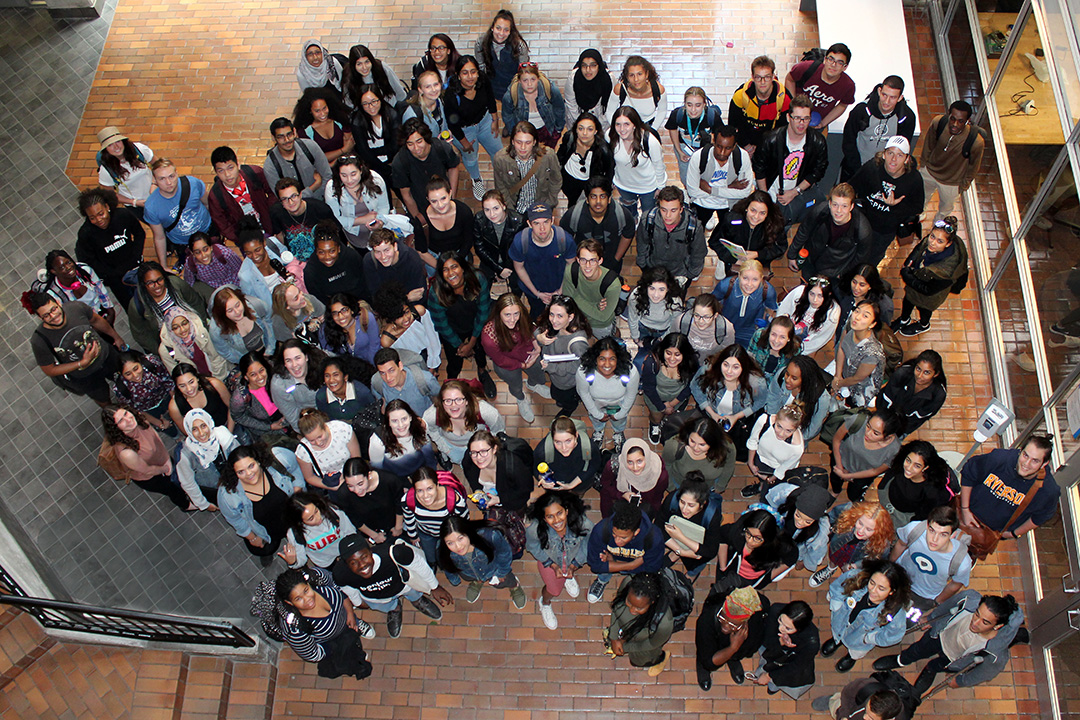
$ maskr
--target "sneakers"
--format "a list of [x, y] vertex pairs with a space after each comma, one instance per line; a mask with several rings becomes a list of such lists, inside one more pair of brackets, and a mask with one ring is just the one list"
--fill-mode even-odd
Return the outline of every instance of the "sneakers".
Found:
[[441, 609], [437, 603], [427, 596], [423, 596], [411, 603], [416, 610], [430, 618], [437, 620], [441, 619], [443, 614]]
[[376, 635], [375, 629], [370, 624], [358, 618], [356, 621], [357, 625], [356, 629], [363, 639], [373, 639]]
[[928, 322], [924, 323], [919, 321], [915, 321], [901, 327], [897, 334], [906, 337], [912, 337], [920, 334], [930, 329], [930, 323]]
[[471, 604], [476, 602], [482, 591], [484, 583], [477, 581], [471, 581], [467, 587], [466, 596], [466, 601]]
[[489, 372], [485, 370], [481, 370], [478, 374], [479, 379], [485, 395], [490, 400], [496, 398], [497, 390], [494, 381]]
[[600, 602], [603, 598], [604, 592], [609, 582], [598, 579], [591, 584], [587, 595], [587, 599], [590, 604], [594, 604]]
[[527, 423], [531, 423], [536, 419], [530, 401], [527, 396], [517, 400], [517, 405], [521, 418]]
[[660, 662], [648, 668], [647, 673], [650, 677], [655, 677], [661, 674], [666, 668], [670, 655], [665, 651], [662, 656]]
[[813, 699], [811, 703], [811, 708], [815, 711], [821, 713], [829, 713], [829, 705], [833, 695], [824, 695]]
[[1075, 330], [1072, 330], [1059, 324], [1054, 324], [1050, 326], [1050, 332], [1067, 337], [1080, 337]]
[[604, 427], [593, 431], [591, 438], [594, 444], [600, 446], [604, 443], [604, 439], [605, 432]]
[[551, 399], [552, 395], [551, 394], [550, 388], [545, 385], [537, 385], [526, 383], [526, 386], [529, 391], [545, 399]]
[[537, 602], [539, 612], [546, 628], [553, 630], [557, 629], [558, 625], [556, 617], [550, 604], [545, 604], [539, 600]]
[[897, 332], [903, 327], [911, 322], [911, 318], [897, 318], [890, 324], [890, 328], [893, 332]]
[[510, 589], [510, 595], [514, 606], [518, 609], [524, 609], [526, 602], [526, 596], [524, 591], [519, 584], [518, 586]]
[[761, 486], [760, 481], [746, 486], [740, 491], [741, 498], [749, 499], [760, 496]]
[[625, 442], [625, 435], [622, 431], [613, 433], [613, 454], [620, 454]]
[[833, 566], [827, 566], [811, 574], [808, 585], [812, 588], [817, 588], [825, 582], [836, 572], [837, 568]]
[[481, 201], [486, 191], [486, 186], [481, 178], [477, 178], [472, 181], [472, 190], [474, 197], [477, 201]]
[[571, 577], [566, 579], [564, 582], [564, 589], [569, 597], [575, 599], [579, 597], [580, 593], [580, 586], [575, 578]]
[[387, 613], [387, 617], [386, 622], [389, 635], [392, 638], [397, 638], [400, 636], [403, 619], [403, 607], [399, 601], [395, 608]]
[[661, 426], [658, 424], [652, 424], [650, 423], [648, 435], [649, 442], [655, 445], [660, 444], [661, 438]]

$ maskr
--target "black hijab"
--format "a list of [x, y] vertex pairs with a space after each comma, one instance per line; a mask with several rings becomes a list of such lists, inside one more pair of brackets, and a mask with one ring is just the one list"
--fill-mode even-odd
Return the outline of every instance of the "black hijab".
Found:
[[[577, 62], [574, 66], [576, 70], [573, 81], [573, 88], [577, 105], [583, 111], [593, 109], [598, 103], [602, 103], [603, 109], [606, 113], [606, 106], [612, 91], [612, 81], [605, 62], [599, 51], [589, 48], [581, 53]], [[581, 62], [587, 58], [595, 59], [599, 66], [598, 75], [592, 81], [585, 79], [580, 69]]]

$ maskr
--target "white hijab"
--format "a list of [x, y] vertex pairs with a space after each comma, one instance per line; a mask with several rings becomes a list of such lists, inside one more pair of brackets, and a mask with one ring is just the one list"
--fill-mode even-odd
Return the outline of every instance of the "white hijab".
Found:
[[[220, 454], [227, 451], [236, 441], [235, 437], [227, 428], [216, 426], [214, 421], [206, 410], [200, 408], [196, 408], [187, 412], [183, 420], [184, 428], [187, 435], [183, 446], [194, 455], [203, 468], [209, 468]], [[211, 430], [210, 440], [204, 443], [195, 439], [192, 430], [195, 420], [203, 420]]]

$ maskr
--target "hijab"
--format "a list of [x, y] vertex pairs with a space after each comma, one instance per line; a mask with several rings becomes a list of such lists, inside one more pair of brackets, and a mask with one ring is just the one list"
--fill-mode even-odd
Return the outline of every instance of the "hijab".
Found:
[[[300, 61], [297, 67], [296, 75], [301, 89], [318, 88], [330, 84], [336, 88], [340, 88], [341, 82], [341, 77], [338, 67], [328, 50], [316, 39], [312, 39], [305, 42], [302, 47]], [[323, 60], [321, 65], [316, 67], [310, 64], [306, 57], [306, 51], [312, 46], [318, 45], [322, 50]]]
[[[573, 77], [573, 87], [576, 103], [582, 111], [591, 110], [601, 103], [606, 114], [606, 105], [612, 91], [612, 81], [605, 62], [598, 50], [590, 48], [583, 51], [574, 67], [576, 70]], [[595, 60], [599, 66], [597, 75], [592, 81], [585, 79], [580, 69], [581, 62], [587, 58]]]
[[[233, 434], [225, 427], [216, 426], [214, 421], [206, 409], [196, 408], [187, 412], [183, 419], [184, 430], [188, 434], [184, 442], [184, 447], [192, 453], [198, 461], [202, 468], [210, 467], [218, 457], [229, 451], [237, 441]], [[200, 442], [195, 439], [192, 430], [195, 420], [203, 420], [210, 428], [211, 436], [208, 442]]]
[[[649, 448], [643, 440], [635, 438], [626, 441], [619, 457], [619, 467], [616, 482], [616, 487], [620, 493], [631, 492], [643, 493], [652, 490], [656, 485], [663, 471], [663, 463], [661, 457]], [[627, 458], [630, 451], [637, 449], [644, 453], [646, 465], [640, 474], [632, 473], [628, 468]]]
[[[164, 325], [167, 329], [168, 336], [174, 347], [182, 347], [190, 359], [196, 345], [196, 334], [205, 329], [201, 321], [195, 313], [186, 310], [175, 305], [167, 311], [165, 316]], [[179, 317], [185, 317], [188, 321], [191, 329], [187, 340], [182, 339], [172, 330], [172, 322]]]

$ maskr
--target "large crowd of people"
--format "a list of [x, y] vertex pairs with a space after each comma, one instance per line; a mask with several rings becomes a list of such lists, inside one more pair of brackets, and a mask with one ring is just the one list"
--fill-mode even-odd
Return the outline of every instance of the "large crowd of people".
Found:
[[[724, 112], [700, 87], [666, 88], [650, 60], [634, 54], [621, 63], [586, 48], [565, 80], [544, 74], [511, 13], [501, 10], [467, 55], [439, 32], [409, 74], [401, 75], [361, 44], [338, 56], [313, 39], [301, 48], [294, 113], [268, 122], [273, 145], [261, 166], [246, 164], [226, 145], [210, 152], [210, 186], [113, 126], [99, 132], [99, 184], [78, 197], [84, 222], [73, 251], [51, 250], [24, 303], [41, 321], [30, 340], [36, 364], [63, 389], [101, 405], [103, 467], [189, 512], [218, 512], [263, 566], [284, 562], [265, 624], [327, 676], [371, 674], [363, 644], [380, 612], [391, 638], [401, 633], [404, 597], [426, 618], [440, 619], [463, 579], [468, 604], [490, 587], [505, 590], [518, 610], [531, 601], [517, 574], [538, 573], [541, 591], [532, 600], [547, 629], [558, 629], [555, 599], [564, 594], [600, 604], [615, 579], [606, 650], [657, 677], [670, 661], [665, 645], [696, 610], [697, 683], [707, 692], [717, 669], [797, 699], [815, 686], [815, 657], [833, 657], [843, 673], [876, 648], [896, 647], [912, 625], [928, 633], [873, 667], [887, 671], [929, 659], [914, 684], [922, 694], [944, 670], [954, 687], [987, 681], [1003, 668], [1024, 616], [1013, 599], [966, 591], [973, 563], [1050, 519], [1058, 507], [1048, 437], [1031, 436], [1023, 447], [976, 456], [957, 475], [918, 430], [949, 401], [941, 356], [932, 349], [906, 356], [902, 341], [928, 331], [934, 311], [967, 285], [967, 251], [950, 210], [981, 161], [982, 139], [969, 126], [973, 108], [959, 101], [933, 122], [919, 162], [913, 154], [914, 119], [901, 78], [890, 74], [858, 103], [844, 43], [815, 51], [781, 75], [770, 57], [755, 58]], [[901, 712], [897, 693], [861, 683], [813, 706], [888, 720]], [[503, 390], [524, 421], [550, 428], [535, 446], [513, 435], [493, 402]], [[769, 589], [801, 582], [823, 589], [828, 618], [805, 602], [770, 603]], [[848, 107], [839, 184], [831, 185], [825, 134]], [[907, 244], [897, 293], [877, 270], [891, 249]], [[816, 439], [832, 455], [828, 468], [808, 464], [803, 455]], [[801, 282], [787, 293], [771, 282], [783, 261]], [[924, 236], [921, 217], [934, 191], [939, 205]], [[648, 416], [648, 432], [634, 436], [630, 416]], [[731, 483], [740, 464], [752, 479], [740, 488]], [[707, 588], [703, 606], [693, 605], [693, 584]], [[127, 338], [115, 326], [121, 311], [128, 319]], [[679, 181], [667, 178], [673, 154]]]

